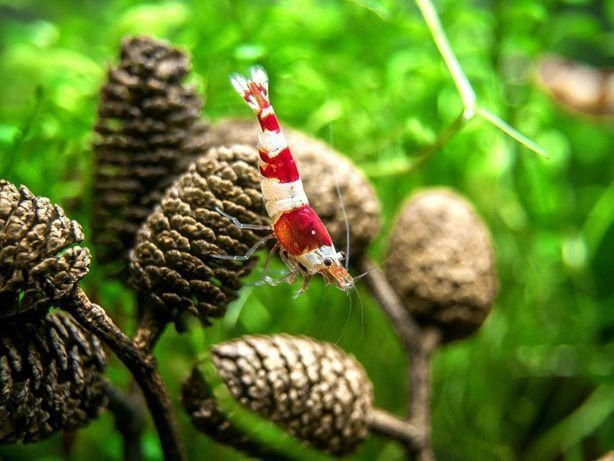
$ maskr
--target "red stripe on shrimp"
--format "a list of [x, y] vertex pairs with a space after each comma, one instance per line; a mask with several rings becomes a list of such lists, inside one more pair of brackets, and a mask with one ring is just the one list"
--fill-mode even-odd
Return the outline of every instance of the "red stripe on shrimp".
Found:
[[300, 179], [299, 173], [290, 151], [288, 147], [284, 147], [276, 156], [269, 156], [265, 150], [259, 150], [260, 157], [264, 164], [259, 166], [260, 173], [267, 178], [276, 179], [283, 183], [293, 182]]
[[281, 132], [279, 121], [274, 113], [269, 113], [265, 115], [258, 114], [258, 120], [263, 130], [275, 132]]
[[316, 213], [309, 205], [306, 205], [288, 212], [283, 213], [277, 220], [274, 225], [274, 231], [281, 246], [289, 253], [294, 256], [298, 256], [324, 245], [333, 245], [329, 234], [321, 220]]

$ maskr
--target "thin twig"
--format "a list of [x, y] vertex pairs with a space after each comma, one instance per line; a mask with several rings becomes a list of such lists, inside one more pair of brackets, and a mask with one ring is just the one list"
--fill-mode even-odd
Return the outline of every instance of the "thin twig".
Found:
[[477, 115], [483, 118], [519, 143], [523, 145], [541, 156], [548, 158], [545, 150], [521, 133], [519, 132], [510, 125], [495, 114], [484, 108], [480, 107], [477, 110]]
[[362, 169], [369, 178], [399, 175], [408, 175], [419, 169], [431, 158], [455, 135], [467, 124], [467, 120], [462, 112], [453, 122], [442, 131], [438, 135], [433, 143], [423, 148], [411, 159], [404, 159], [400, 162], [393, 162], [383, 167], [378, 163], [373, 164], [361, 165]]
[[139, 349], [146, 352], [150, 352], [153, 351], [155, 345], [165, 330], [170, 320], [164, 317], [162, 313], [157, 311], [151, 306], [145, 306], [134, 337], [134, 341]]
[[464, 109], [463, 116], [467, 122], [479, 114], [483, 118], [526, 147], [539, 155], [546, 156], [545, 150], [505, 122], [497, 116], [486, 109], [478, 106], [476, 94], [467, 77], [463, 71], [457, 58], [444, 31], [437, 13], [431, 0], [415, 0], [435, 43], [447, 66], [458, 90], [463, 104]]
[[125, 395], [111, 384], [107, 381], [105, 390], [109, 401], [108, 408], [112, 413], [114, 417], [116, 427], [122, 435], [124, 443], [124, 461], [141, 461], [143, 458], [142, 454], [141, 439], [143, 424], [143, 415], [138, 407]]
[[455, 55], [444, 31], [435, 8], [430, 0], [416, 0], [416, 3], [432, 35], [433, 39], [449, 70], [461, 97], [465, 111], [464, 116], [467, 120], [471, 119], [475, 114], [476, 101], [477, 101], [476, 95], [458, 60]]
[[82, 289], [78, 289], [71, 299], [67, 303], [66, 307], [80, 324], [105, 342], [130, 371], [141, 389], [153, 418], [161, 443], [166, 461], [174, 460], [183, 461], [187, 459], [182, 445], [177, 423], [172, 404], [166, 386], [159, 373], [153, 356], [139, 349], [133, 340], [123, 333], [101, 307], [91, 302]]
[[382, 270], [367, 257], [363, 257], [360, 263], [361, 270], [367, 272], [366, 284], [383, 311], [387, 314], [399, 338], [402, 342], [406, 352], [408, 364], [408, 415], [406, 423], [420, 432], [420, 438], [414, 438], [409, 442], [399, 438], [398, 433], [394, 431], [394, 425], [381, 425], [379, 433], [406, 442], [410, 458], [422, 461], [431, 461], [435, 459], [430, 443], [430, 362], [433, 352], [439, 343], [440, 335], [439, 331], [428, 329], [424, 330], [416, 323], [391, 286]]
[[440, 332], [433, 329], [425, 329], [420, 338], [420, 347], [410, 351], [410, 366], [408, 372], [408, 377], [410, 396], [408, 400], [408, 414], [410, 422], [415, 426], [420, 428], [424, 428], [424, 437], [419, 446], [409, 447], [413, 458], [423, 461], [431, 461], [435, 459], [431, 446], [430, 439], [430, 402], [431, 380], [430, 368], [432, 355], [440, 340]]
[[399, 441], [409, 446], [422, 446], [425, 434], [423, 430], [412, 423], [402, 419], [382, 409], [377, 408], [373, 408], [369, 413], [367, 417], [367, 424], [370, 431], [376, 434], [382, 435]]
[[420, 342], [421, 330], [402, 303], [394, 290], [390, 285], [383, 271], [371, 260], [365, 256], [359, 263], [360, 271], [368, 273], [365, 281], [372, 294], [378, 303], [390, 319], [399, 339], [402, 341], [406, 350], [414, 350], [420, 348]]

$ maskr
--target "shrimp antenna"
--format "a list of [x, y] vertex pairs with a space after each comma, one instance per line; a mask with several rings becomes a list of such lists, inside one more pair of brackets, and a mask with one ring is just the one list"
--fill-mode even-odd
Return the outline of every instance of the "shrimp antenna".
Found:
[[337, 174], [335, 169], [333, 169], [333, 173], [335, 181], [335, 186], [337, 194], [339, 198], [345, 224], [346, 244], [346, 248], [344, 265], [346, 270], [350, 269], [349, 268], [350, 256], [350, 230], [346, 207], [345, 207], [343, 195], [340, 189], [338, 178]]
[[354, 290], [356, 293], [359, 302], [361, 315], [361, 334], [363, 339], [364, 339], [365, 333], [365, 312], [361, 297], [357, 287], [353, 286]]
[[[353, 277], [354, 282], [355, 282], [365, 277], [371, 271], [367, 271], [357, 276]], [[374, 269], [378, 266], [376, 265], [373, 269]]]
[[348, 314], [346, 317], [345, 321], [337, 339], [336, 338], [335, 344], [338, 345], [343, 337], [344, 334], [350, 321], [352, 314], [352, 300], [351, 296], [349, 296], [351, 292], [348, 292], [348, 296], [346, 298], [346, 302], [349, 302], [349, 307]]

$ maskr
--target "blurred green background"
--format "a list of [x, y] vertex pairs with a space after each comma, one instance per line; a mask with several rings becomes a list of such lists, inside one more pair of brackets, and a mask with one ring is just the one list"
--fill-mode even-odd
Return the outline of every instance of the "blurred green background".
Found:
[[[391, 224], [406, 196], [421, 186], [451, 185], [471, 200], [491, 230], [497, 251], [500, 292], [492, 313], [477, 336], [441, 348], [434, 357], [433, 442], [439, 460], [591, 460], [614, 447], [614, 133], [612, 121], [588, 119], [564, 111], [537, 88], [533, 78], [537, 57], [554, 52], [601, 67], [614, 65], [614, 1], [443, 0], [436, 3], [444, 27], [464, 69], [475, 88], [480, 102], [548, 150], [549, 160], [541, 159], [482, 120], [473, 120], [421, 168], [408, 174], [402, 167], [456, 118], [462, 108], [455, 86], [414, 3], [388, 0], [207, 1], [61, 0], [0, 0], [0, 175], [59, 203], [88, 229], [92, 156], [90, 144], [97, 99], [107, 66], [117, 60], [120, 41], [127, 34], [149, 34], [188, 49], [193, 58], [192, 78], [207, 101], [203, 114], [211, 119], [248, 113], [228, 83], [227, 74], [261, 62], [269, 71], [275, 104], [282, 121], [325, 140], [350, 157], [370, 175], [383, 207], [383, 230], [369, 253], [378, 262], [384, 258]], [[224, 319], [205, 331], [196, 325], [184, 336], [168, 331], [155, 351], [173, 396], [198, 355], [209, 344], [247, 333], [289, 332], [335, 342], [361, 360], [373, 381], [377, 405], [402, 415], [406, 393], [404, 355], [386, 319], [360, 286], [361, 303], [315, 281], [306, 295], [288, 302], [296, 287], [247, 287]], [[77, 434], [72, 456], [76, 460], [120, 459], [121, 441], [107, 412]], [[134, 295], [95, 265], [85, 286], [126, 330], [133, 331]], [[192, 429], [182, 409], [177, 409], [191, 459], [241, 459], [239, 454], [210, 441]], [[62, 459], [60, 435], [34, 446], [0, 447], [0, 460]], [[404, 459], [403, 450], [395, 443], [372, 436], [351, 459], [386, 460]], [[149, 425], [144, 440], [148, 459], [161, 460], [155, 433]], [[113, 357], [108, 374], [119, 386], [128, 384], [128, 375]]]

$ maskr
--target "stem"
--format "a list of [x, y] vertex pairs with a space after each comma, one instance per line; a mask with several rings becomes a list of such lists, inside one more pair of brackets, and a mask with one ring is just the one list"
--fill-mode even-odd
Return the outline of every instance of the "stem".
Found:
[[362, 168], [366, 175], [371, 178], [384, 176], [407, 175], [412, 173], [421, 167], [450, 140], [455, 135], [468, 123], [463, 111], [450, 125], [440, 132], [435, 141], [431, 144], [423, 148], [415, 160], [403, 159], [403, 162], [393, 163], [387, 168], [383, 168], [377, 163], [373, 165], [363, 165]]
[[464, 107], [463, 117], [467, 121], [479, 115], [511, 137], [515, 140], [534, 152], [542, 156], [546, 156], [545, 150], [505, 122], [499, 117], [485, 109], [477, 107], [477, 97], [454, 52], [447, 37], [431, 0], [415, 0], [435, 43], [447, 66], [458, 90]]
[[369, 273], [365, 279], [367, 286], [378, 303], [390, 319], [397, 335], [402, 342], [407, 351], [416, 350], [420, 347], [420, 341], [421, 331], [389, 283], [381, 268], [366, 256], [359, 263], [360, 271]]
[[394, 423], [389, 419], [395, 417], [388, 415], [388, 421], [385, 414], [376, 414], [375, 419], [371, 424], [389, 424], [380, 433], [396, 439], [405, 442], [411, 459], [417, 459], [421, 461], [431, 461], [435, 459], [430, 443], [430, 362], [433, 352], [439, 343], [440, 333], [433, 329], [423, 329], [416, 323], [391, 286], [382, 270], [367, 257], [363, 257], [360, 263], [360, 270], [369, 273], [365, 280], [371, 293], [382, 309], [388, 316], [406, 352], [408, 363], [408, 421], [404, 422], [419, 433], [417, 437], [403, 439], [392, 427], [398, 428], [399, 422]]
[[519, 132], [506, 122], [496, 115], [484, 108], [478, 107], [477, 110], [477, 114], [506, 134], [518, 142], [539, 155], [548, 158], [545, 150], [521, 133]]
[[143, 459], [141, 447], [141, 438], [143, 426], [143, 416], [139, 408], [126, 396], [107, 381], [106, 386], [106, 393], [109, 400], [108, 409], [113, 413], [116, 427], [122, 435], [124, 442], [124, 461], [140, 461]]
[[430, 399], [431, 383], [430, 366], [432, 354], [439, 343], [440, 337], [439, 331], [433, 329], [429, 329], [424, 331], [420, 339], [420, 347], [409, 352], [410, 364], [408, 375], [409, 387], [410, 393], [408, 401], [408, 413], [410, 422], [417, 427], [424, 428], [424, 437], [421, 444], [410, 451], [416, 459], [423, 461], [430, 461], [435, 459], [430, 442]]
[[140, 319], [134, 339], [136, 346], [144, 352], [150, 353], [168, 325], [169, 321], [162, 313], [155, 311], [152, 306], [145, 306], [143, 314]]
[[367, 424], [370, 431], [396, 440], [410, 446], [419, 446], [423, 443], [424, 431], [420, 428], [411, 423], [396, 416], [382, 409], [377, 408], [373, 408], [369, 413], [367, 417]]
[[434, 41], [447, 66], [459, 92], [465, 109], [464, 116], [467, 120], [471, 119], [475, 115], [476, 95], [468, 79], [464, 73], [458, 60], [455, 55], [444, 31], [434, 6], [430, 0], [416, 0], [416, 3], [430, 31]]
[[181, 441], [172, 403], [165, 384], [159, 373], [153, 356], [137, 348], [136, 343], [123, 333], [101, 307], [91, 302], [80, 287], [67, 304], [66, 308], [81, 325], [100, 338], [107, 344], [130, 371], [141, 389], [153, 418], [161, 443], [166, 461], [182, 461], [187, 460]]

